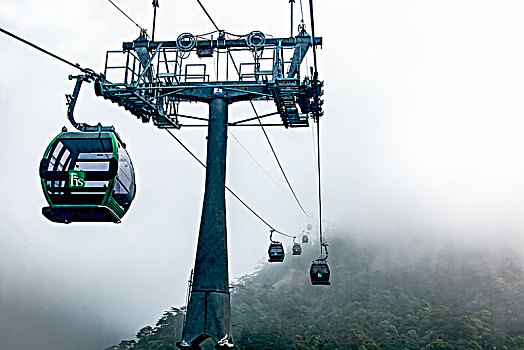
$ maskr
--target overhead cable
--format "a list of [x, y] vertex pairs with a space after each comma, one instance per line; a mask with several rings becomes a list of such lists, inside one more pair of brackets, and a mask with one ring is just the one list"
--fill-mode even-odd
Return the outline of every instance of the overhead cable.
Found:
[[259, 123], [260, 126], [271, 149], [275, 159], [284, 177], [284, 178], [296, 201], [303, 213], [308, 217], [310, 217], [310, 216], [304, 209], [293, 189], [283, 168], [277, 155], [264, 127], [261, 122], [255, 107], [252, 101], [250, 101], [250, 103]]
[[54, 54], [22, 38], [17, 36], [14, 34], [0, 27], [0, 31], [36, 49], [52, 57], [81, 71], [85, 73], [96, 77], [100, 76], [90, 69], [86, 68], [82, 68], [78, 63], [74, 64], [73, 63]]
[[[322, 226], [322, 201], [321, 178], [321, 169], [320, 146], [320, 119], [317, 122], [317, 160], [318, 182], [318, 192], [319, 214], [319, 230], [320, 244], [321, 254], [322, 256], [324, 246]], [[327, 248], [326, 251], [327, 254]]]
[[313, 0], [309, 0], [310, 12], [311, 29], [312, 33], [312, 40], [313, 46], [312, 44], [313, 50], [314, 66], [314, 70], [316, 74], [318, 74], [317, 65], [316, 51], [315, 38], [315, 30], [314, 21], [313, 4]]
[[301, 21], [303, 24], [304, 20], [304, 16], [303, 9], [302, 0], [300, 0], [300, 5], [301, 17]]
[[296, 236], [291, 236], [293, 235], [286, 234], [277, 230], [273, 230], [275, 229], [271, 230], [271, 231], [290, 238], [296, 239]]
[[220, 30], [219, 29], [218, 27], [211, 17], [203, 5], [200, 0], [197, 0], [197, 1], [207, 16], [214, 26], [215, 26], [216, 30]]
[[[226, 185], [225, 187], [237, 200], [268, 227], [271, 230], [280, 234], [290, 237], [296, 237], [294, 236], [288, 235], [277, 230], [256, 212], [246, 203], [234, 192]], [[206, 169], [206, 166], [195, 154], [172, 133], [169, 129], [165, 129], [183, 148], [187, 152], [201, 165]]]
[[[295, 193], [287, 177], [273, 147], [265, 130], [261, 122], [257, 112], [252, 101], [250, 101], [251, 105], [259, 123], [268, 142], [273, 154], [282, 173], [295, 199], [303, 213], [308, 217], [310, 216], [304, 209], [298, 198]], [[203, 5], [200, 0], [197, 0], [209, 19], [213, 24], [218, 31], [219, 29], [218, 27], [211, 17]], [[231, 54], [230, 50], [228, 50], [228, 54], [231, 59], [235, 69], [238, 75], [240, 75], [239, 70]]]
[[[321, 168], [320, 145], [320, 118], [317, 118], [317, 160], [318, 182], [318, 193], [319, 215], [319, 227], [320, 249], [321, 256], [322, 258], [324, 248], [326, 250], [326, 254], [325, 258], [327, 258], [327, 244], [323, 241], [322, 218], [322, 201], [321, 178]], [[310, 15], [312, 35], [312, 39], [314, 44], [315, 40], [314, 21], [313, 0], [309, 0], [310, 10]], [[316, 53], [315, 45], [313, 44], [314, 71], [314, 79], [318, 79], [318, 75]]]
[[[107, 0], [117, 9], [133, 23], [142, 31], [143, 31], [143, 28], [139, 25], [129, 16], [115, 4], [112, 0]], [[155, 14], [156, 16], [156, 12], [155, 10]], [[156, 6], [155, 9], [156, 11]]]
[[254, 157], [240, 141], [230, 130], [229, 133], [234, 139], [249, 156], [257, 165], [268, 177], [282, 192], [286, 193], [285, 191], [276, 181], [263, 167]]
[[[197, 0], [197, 1], [205, 13], [216, 29], [218, 31], [220, 31], [219, 27], [216, 24], [206, 9], [203, 5], [200, 0]], [[227, 50], [228, 55], [232, 62], [236, 72], [240, 77], [240, 72], [237, 65], [233, 58], [229, 48]]]
[[312, 135], [312, 141], [313, 157], [313, 161], [315, 165], [315, 173], [318, 177], [317, 168], [316, 170], [317, 156], [317, 151], [316, 147], [317, 145], [315, 135], [315, 128], [312, 127], [311, 129]]

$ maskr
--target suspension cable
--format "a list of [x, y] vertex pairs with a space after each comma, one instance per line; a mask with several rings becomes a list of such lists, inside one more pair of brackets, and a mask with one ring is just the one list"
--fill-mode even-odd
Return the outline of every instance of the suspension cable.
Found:
[[281, 232], [277, 230], [271, 230], [272, 232], [277, 233], [284, 236], [291, 238], [296, 239], [296, 236], [294, 236]]
[[323, 253], [324, 242], [323, 240], [322, 221], [322, 202], [321, 179], [321, 169], [320, 146], [320, 119], [317, 122], [317, 161], [318, 183], [318, 193], [319, 215], [319, 225], [320, 247], [321, 257]]
[[54, 54], [36, 45], [13, 34], [2, 28], [0, 28], [0, 31], [7, 35], [12, 37], [44, 53], [56, 59], [77, 69], [78, 69], [84, 73], [91, 75], [95, 77], [99, 77], [100, 76], [90, 69], [86, 68], [82, 68], [78, 63], [74, 64], [73, 63]]
[[[300, 0], [300, 15], [303, 17], [300, 19], [300, 23], [299, 27], [300, 29], [300, 25], [305, 26], [304, 19], [304, 9], [302, 7], [302, 0]], [[307, 63], [306, 61], [306, 65], [307, 67]]]
[[302, 211], [307, 217], [311, 217], [305, 210], [300, 202], [291, 185], [283, 168], [271, 142], [264, 127], [261, 122], [260, 118], [252, 101], [250, 101], [250, 103], [254, 112], [257, 117], [257, 119], [261, 128], [270, 147], [276, 161], [286, 181], [288, 186], [292, 193], [297, 203]]
[[[218, 31], [220, 31], [219, 27], [217, 25], [212, 18], [206, 9], [203, 5], [200, 0], [197, 0], [197, 1], [205, 13], [216, 29]], [[237, 65], [233, 58], [233, 57], [229, 48], [227, 50], [228, 55], [232, 62], [234, 67], [237, 74], [238, 75], [240, 76], [240, 72]]]
[[282, 192], [287, 194], [286, 192], [276, 181], [264, 168], [239, 140], [230, 130], [229, 133], [234, 139], [248, 155], [257, 165], [267, 176]]
[[[288, 235], [282, 232], [277, 230], [256, 212], [246, 203], [234, 192], [225, 184], [225, 187], [237, 200], [253, 214], [261, 221], [272, 231], [276, 232], [285, 236], [294, 238], [295, 236]], [[206, 166], [189, 148], [180, 141], [180, 139], [175, 136], [170, 130], [166, 128], [165, 130], [183, 147], [185, 151], [189, 153], [199, 164], [206, 168]]]
[[220, 30], [219, 29], [218, 27], [211, 17], [203, 5], [200, 0], [197, 0], [197, 1], [207, 16], [214, 26], [215, 26], [216, 30]]
[[[318, 117], [316, 121], [317, 125], [317, 160], [318, 182], [318, 192], [319, 220], [319, 227], [320, 249], [321, 259], [323, 254], [324, 248], [326, 251], [326, 259], [327, 257], [327, 244], [325, 244], [323, 240], [322, 217], [322, 205], [321, 170], [320, 145], [320, 117]], [[318, 79], [317, 61], [315, 45], [314, 46], [315, 38], [314, 23], [314, 19], [313, 0], [309, 0], [310, 10], [310, 15], [312, 35], [313, 45], [314, 71], [314, 79]]]
[[115, 4], [112, 0], [107, 0], [118, 10], [133, 23], [142, 31], [143, 31], [143, 28], [139, 25], [129, 16]]
[[[294, 197], [299, 206], [302, 211], [307, 217], [311, 217], [305, 210], [300, 202], [287, 177], [279, 160], [277, 155], [263, 126], [260, 120], [260, 118], [252, 101], [250, 103], [264, 134], [267, 141], [270, 147], [280, 169]], [[213, 24], [218, 31], [219, 29], [218, 27], [211, 17], [203, 5], [200, 0], [197, 0], [209, 19]], [[230, 50], [228, 50], [228, 54], [231, 59], [235, 69], [238, 75], [240, 75], [239, 70], [231, 54]]]
[[312, 38], [313, 46], [312, 44], [313, 50], [314, 66], [314, 70], [316, 74], [318, 74], [317, 65], [316, 49], [315, 40], [315, 30], [314, 21], [313, 4], [313, 0], [309, 0], [310, 12], [311, 28], [312, 34]]
[[304, 23], [304, 16], [303, 9], [302, 0], [300, 0], [300, 4], [301, 18], [301, 22]]
[[[313, 161], [316, 166], [317, 160], [317, 155], [316, 142], [315, 133], [315, 129], [313, 126], [311, 129], [312, 137], [312, 141], [313, 157]], [[317, 170], [315, 165], [315, 175], [318, 176]]]

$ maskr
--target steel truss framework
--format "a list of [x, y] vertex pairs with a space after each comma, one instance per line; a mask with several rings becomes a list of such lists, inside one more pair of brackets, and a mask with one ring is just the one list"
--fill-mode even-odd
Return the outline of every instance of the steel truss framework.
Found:
[[[241, 101], [271, 100], [275, 102], [278, 113], [281, 117], [281, 125], [287, 127], [308, 127], [310, 116], [316, 120], [322, 113], [320, 97], [323, 83], [314, 76], [301, 79], [300, 66], [308, 50], [313, 44], [312, 37], [303, 30], [294, 38], [266, 38], [262, 32], [252, 32], [243, 39], [228, 40], [221, 31], [217, 40], [201, 40], [187, 33], [181, 34], [177, 41], [148, 41], [144, 35], [132, 42], [123, 43], [123, 51], [107, 51], [104, 74], [96, 80], [95, 93], [120, 105], [145, 122], [153, 121], [154, 125], [161, 128], [181, 128], [180, 119], [188, 116], [178, 114], [178, 106], [180, 102], [210, 102], [214, 93], [219, 92], [223, 94], [229, 103]], [[189, 55], [196, 52], [200, 59], [227, 54], [227, 67], [224, 80], [210, 81], [211, 73], [206, 64], [186, 62]], [[243, 62], [237, 65], [231, 54], [240, 51], [251, 51], [253, 58], [251, 62]], [[251, 118], [244, 121], [230, 122], [230, 126], [246, 125], [246, 122], [258, 118]], [[322, 45], [322, 38], [314, 38], [315, 45]], [[229, 74], [230, 62], [234, 66], [235, 74]], [[291, 50], [292, 54], [286, 59], [285, 54]], [[108, 79], [116, 75], [118, 80]]]

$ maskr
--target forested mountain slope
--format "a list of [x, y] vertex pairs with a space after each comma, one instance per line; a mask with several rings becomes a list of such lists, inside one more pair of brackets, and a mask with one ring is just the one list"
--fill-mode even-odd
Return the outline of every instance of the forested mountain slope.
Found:
[[[232, 291], [233, 333], [235, 344], [242, 349], [493, 349], [524, 349], [524, 270], [521, 255], [511, 248], [472, 248], [450, 243], [431, 244], [405, 240], [401, 243], [375, 242], [353, 239], [349, 233], [339, 232], [330, 234], [330, 252], [331, 286], [311, 286], [308, 272], [311, 261], [319, 255], [318, 245], [304, 245], [302, 256], [292, 256], [289, 251], [283, 263], [266, 263], [256, 272], [237, 281]], [[145, 327], [137, 333], [137, 341], [125, 341], [110, 349], [174, 349], [174, 342], [180, 339], [184, 308], [173, 309], [165, 313], [154, 327]]]

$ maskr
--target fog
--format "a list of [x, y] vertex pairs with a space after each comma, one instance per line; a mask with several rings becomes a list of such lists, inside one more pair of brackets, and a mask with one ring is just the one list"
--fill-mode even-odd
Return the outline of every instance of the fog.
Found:
[[[510, 245], [523, 252], [524, 204], [524, 118], [524, 47], [520, 44], [524, 26], [520, 16], [524, 6], [518, 1], [383, 1], [315, 2], [316, 35], [324, 37], [324, 46], [318, 53], [320, 78], [325, 80], [325, 116], [321, 124], [321, 146], [324, 223], [371, 240], [395, 241], [404, 239], [430, 245], [450, 241], [468, 245], [498, 246]], [[66, 77], [75, 70], [3, 34], [0, 38], [1, 51], [0, 110], [1, 130], [0, 171], [0, 346], [9, 349], [100, 349], [133, 337], [137, 330], [156, 321], [165, 309], [185, 304], [187, 280], [193, 264], [203, 192], [204, 170], [180, 148], [167, 133], [141, 122], [116, 105], [95, 97], [91, 84], [83, 87], [75, 112], [78, 121], [114, 125], [126, 143], [137, 175], [137, 195], [122, 224], [51, 224], [41, 214], [41, 208], [47, 205], [39, 184], [38, 166], [46, 146], [67, 122], [64, 93], [70, 94], [75, 84]], [[0, 26], [67, 59], [98, 71], [103, 70], [106, 50], [119, 50], [122, 42], [136, 39], [139, 30], [106, 1], [65, 1], [3, 0], [0, 5]], [[311, 222], [316, 232], [317, 203], [315, 159], [311, 130], [272, 129], [267, 130], [292, 184], [311, 218], [304, 216], [289, 193], [274, 184], [230, 136], [227, 184], [277, 229], [297, 235]], [[204, 3], [218, 26], [239, 34], [257, 30], [276, 36], [289, 36], [289, 2], [272, 0], [267, 2], [233, 1]], [[268, 228], [230, 196], [227, 202], [231, 278], [252, 272], [265, 258]], [[205, 33], [214, 29], [196, 2], [160, 1], [155, 39], [172, 40], [182, 32]], [[259, 129], [238, 128], [230, 130], [285, 190], [285, 183]], [[141, 26], [151, 27], [152, 4], [135, 0], [117, 3]], [[205, 159], [205, 131], [187, 128], [175, 132], [201, 159]], [[253, 116], [249, 106], [240, 103], [229, 108], [231, 117]], [[195, 114], [207, 115], [205, 104], [183, 107]], [[256, 104], [260, 111], [275, 111], [273, 104]]]

